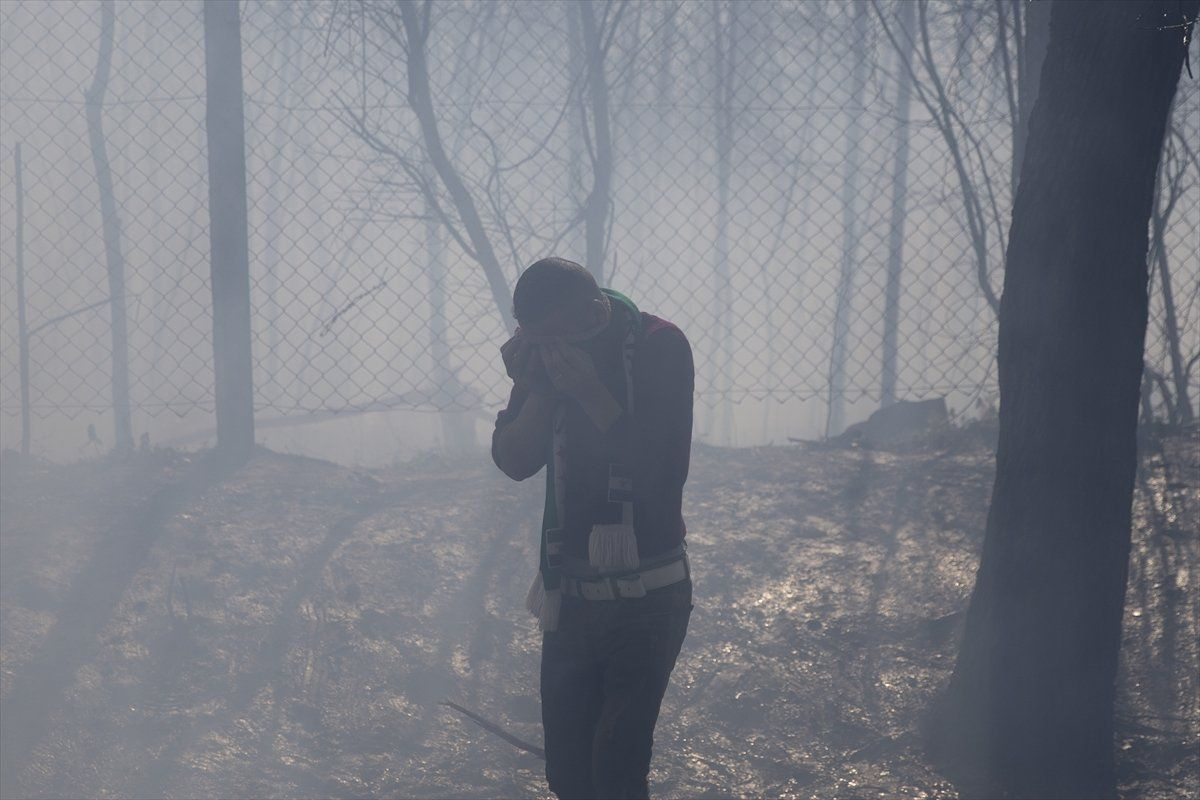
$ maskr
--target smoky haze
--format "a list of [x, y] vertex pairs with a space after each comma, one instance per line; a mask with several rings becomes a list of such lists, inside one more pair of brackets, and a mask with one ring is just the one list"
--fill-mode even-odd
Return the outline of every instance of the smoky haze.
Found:
[[[217, 441], [204, 3], [199, 0], [6, 0], [0, 8], [0, 446], [5, 450], [4, 699], [31, 734], [6, 731], [5, 794], [485, 796], [545, 794], [537, 762], [436, 705], [450, 698], [537, 742], [537, 636], [519, 606], [536, 562], [543, 479], [510, 483], [487, 456], [494, 422], [512, 388], [498, 350], [514, 331], [510, 292], [524, 267], [549, 254], [568, 258], [687, 334], [696, 361], [693, 463], [684, 503], [701, 602], [665, 707], [658, 784], [670, 796], [878, 791], [887, 796], [954, 796], [951, 784], [906, 752], [915, 714], [953, 666], [953, 639], [974, 579], [995, 463], [998, 312], [1015, 193], [1048, 34], [1048, 3], [1008, 2], [442, 1], [418, 6], [428, 33], [418, 49], [395, 3], [247, 0], [239, 3], [254, 441], [263, 448], [242, 472], [209, 472], [203, 457]], [[1145, 678], [1127, 708], [1184, 720], [1141, 735], [1148, 764], [1197, 737], [1195, 584], [1197, 359], [1200, 354], [1200, 84], [1183, 73], [1169, 118], [1150, 223], [1150, 292], [1141, 419], [1174, 431], [1138, 475], [1125, 674]], [[899, 400], [912, 414], [867, 421]], [[1196, 778], [1193, 758], [1167, 780]]]
[[[988, 4], [930, 5], [926, 19], [932, 63], [907, 48], [902, 17], [885, 30], [869, 6], [806, 3], [714, 11], [709, 5], [631, 4], [616, 21], [604, 60], [610, 204], [595, 274], [686, 330], [698, 352], [698, 440], [741, 447], [838, 433], [879, 406], [888, 328], [894, 339], [894, 397], [911, 400], [945, 396], [952, 411], [973, 418], [995, 401], [995, 315], [986, 296], [999, 292], [1013, 181], [1014, 103], [996, 40], [999, 22]], [[561, 5], [438, 5], [428, 46], [430, 90], [442, 148], [468, 190], [495, 261], [485, 269], [455, 200], [431, 165], [417, 115], [408, 103], [402, 46], [374, 5], [248, 3], [241, 9], [255, 402], [262, 441], [276, 448], [372, 466], [429, 447], [482, 442], [507, 392], [496, 349], [506, 336], [507, 291], [522, 267], [549, 253], [587, 263], [587, 199], [593, 188], [596, 120], [588, 93], [584, 44]], [[15, 2], [4, 8], [3, 281], [3, 432], [6, 447], [19, 442], [20, 387], [15, 275], [14, 147], [23, 144], [25, 314], [30, 330], [29, 402], [37, 451], [56, 458], [77, 458], [89, 424], [112, 446], [112, 352], [101, 203], [84, 109], [97, 69], [100, 5]], [[135, 436], [194, 446], [213, 439], [203, 28], [199, 3], [116, 7], [110, 71], [101, 114], [124, 261], [131, 414]], [[1188, 217], [1198, 206], [1194, 161], [1180, 153], [1181, 189], [1164, 228], [1183, 360], [1197, 350], [1197, 257]], [[1172, 123], [1180, 151], [1199, 135], [1196, 85], [1183, 81]], [[1160, 375], [1172, 375], [1161, 292], [1154, 292], [1147, 355]], [[900, 273], [889, 324], [889, 263]], [[918, 80], [914, 90], [889, 32]]]

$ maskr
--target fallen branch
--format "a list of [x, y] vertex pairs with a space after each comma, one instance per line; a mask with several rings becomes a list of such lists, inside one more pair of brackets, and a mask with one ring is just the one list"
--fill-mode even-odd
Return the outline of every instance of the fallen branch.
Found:
[[529, 743], [509, 733], [500, 726], [488, 720], [479, 714], [450, 701], [441, 701], [439, 705], [445, 706], [457, 711], [473, 721], [485, 730], [489, 731], [520, 750], [530, 753], [544, 760], [546, 755], [544, 749]]

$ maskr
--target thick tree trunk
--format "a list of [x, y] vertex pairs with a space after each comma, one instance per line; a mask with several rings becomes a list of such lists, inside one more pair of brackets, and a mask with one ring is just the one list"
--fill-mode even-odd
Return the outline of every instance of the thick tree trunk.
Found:
[[1130, 539], [1131, 501], [1136, 462], [1135, 438], [1147, 311], [1147, 227], [1163, 134], [1184, 55], [1182, 30], [1153, 31], [1145, 21], [1196, 15], [1198, 1], [1161, 0], [1155, 3], [1109, 2], [1090, 5], [1083, 15], [1072, 2], [1053, 5], [1050, 39], [1013, 211], [999, 328], [1000, 431], [996, 477], [978, 576], [952, 681], [932, 712], [929, 742], [933, 757], [958, 780], [984, 779], [996, 790], [1027, 797], [1112, 797], [1116, 790], [1112, 743], [1115, 684]]
[[102, 112], [111, 67], [115, 22], [114, 0], [104, 0], [101, 5], [101, 30], [96, 71], [92, 83], [85, 96], [85, 115], [99, 194], [103, 237], [105, 248], [109, 293], [112, 358], [112, 395], [115, 435], [114, 447], [118, 450], [131, 449], [133, 445], [128, 372], [128, 348], [125, 294], [125, 267], [121, 239], [121, 231], [104, 134]]

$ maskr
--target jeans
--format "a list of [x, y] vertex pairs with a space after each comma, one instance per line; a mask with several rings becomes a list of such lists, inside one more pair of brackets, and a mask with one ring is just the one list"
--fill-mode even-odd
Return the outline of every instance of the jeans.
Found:
[[643, 597], [592, 601], [568, 596], [563, 598], [558, 630], [544, 632], [541, 665], [541, 697], [547, 777], [550, 789], [560, 798], [646, 798], [654, 728], [666, 687], [684, 638], [692, 608], [690, 579], [652, 592]]

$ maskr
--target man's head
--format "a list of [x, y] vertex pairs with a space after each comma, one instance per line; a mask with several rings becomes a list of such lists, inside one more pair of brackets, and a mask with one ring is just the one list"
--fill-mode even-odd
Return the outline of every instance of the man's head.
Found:
[[557, 340], [570, 342], [589, 339], [602, 332], [609, 322], [611, 310], [609, 299], [603, 294], [591, 273], [579, 264], [557, 257], [550, 257], [535, 262], [522, 273], [514, 289], [513, 302], [513, 313], [525, 336], [530, 342]]

